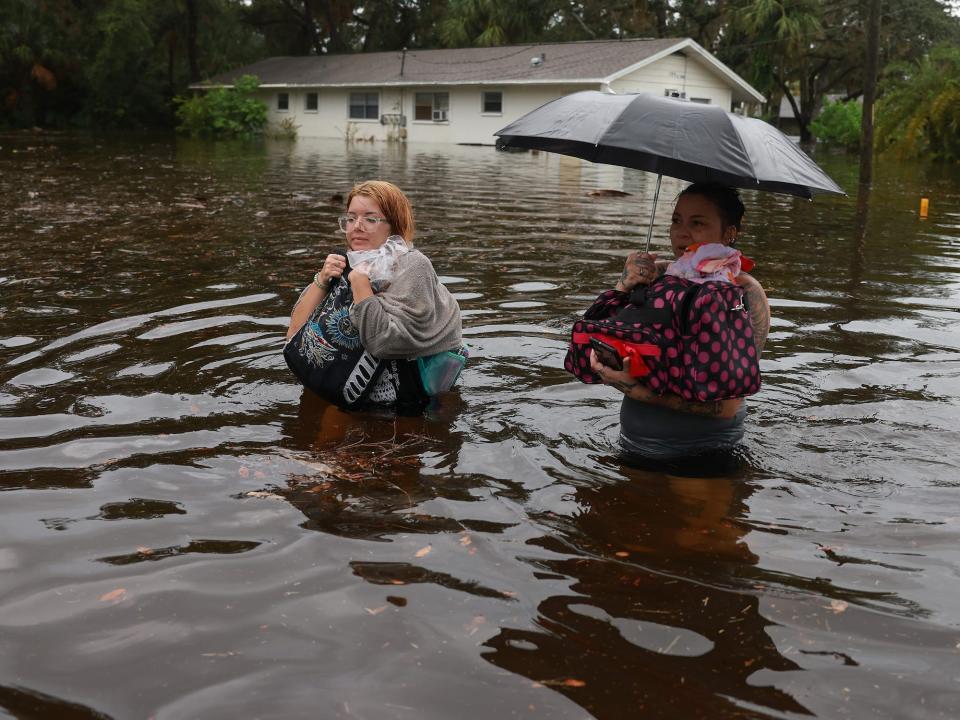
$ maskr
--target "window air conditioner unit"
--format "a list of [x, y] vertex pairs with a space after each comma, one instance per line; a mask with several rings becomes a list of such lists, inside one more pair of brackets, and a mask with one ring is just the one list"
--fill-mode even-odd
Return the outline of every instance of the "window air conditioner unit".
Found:
[[434, 110], [432, 114], [433, 121], [446, 121], [448, 118], [448, 114], [446, 110]]

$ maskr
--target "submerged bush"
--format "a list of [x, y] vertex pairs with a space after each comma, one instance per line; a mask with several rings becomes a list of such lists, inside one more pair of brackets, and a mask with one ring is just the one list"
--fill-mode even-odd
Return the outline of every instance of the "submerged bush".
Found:
[[273, 138], [284, 140], [295, 140], [298, 135], [299, 126], [292, 118], [288, 117], [283, 119], [271, 128], [271, 134]]
[[267, 106], [254, 96], [260, 82], [255, 76], [247, 75], [236, 79], [232, 88], [217, 88], [200, 95], [188, 98], [179, 97], [175, 99], [177, 106], [178, 131], [193, 136], [232, 137], [248, 137], [262, 133], [267, 123]]
[[861, 127], [862, 107], [859, 103], [851, 101], [845, 102], [840, 101], [834, 102], [827, 101], [819, 114], [811, 123], [810, 128], [813, 135], [820, 141], [826, 144], [841, 145], [853, 149], [858, 147], [861, 135]]

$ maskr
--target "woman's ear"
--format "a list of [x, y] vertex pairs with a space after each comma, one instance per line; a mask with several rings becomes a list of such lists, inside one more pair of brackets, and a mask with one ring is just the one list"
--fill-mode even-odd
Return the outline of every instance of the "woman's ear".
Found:
[[738, 236], [738, 232], [735, 226], [731, 225], [726, 228], [724, 232], [724, 244], [731, 246], [735, 244]]

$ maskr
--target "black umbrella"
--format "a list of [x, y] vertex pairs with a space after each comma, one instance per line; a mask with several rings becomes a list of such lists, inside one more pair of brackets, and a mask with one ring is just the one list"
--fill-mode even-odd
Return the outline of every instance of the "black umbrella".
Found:
[[[498, 131], [498, 147], [536, 149], [568, 155], [599, 163], [630, 167], [658, 174], [653, 206], [655, 211], [663, 175], [693, 182], [716, 182], [735, 187], [762, 190], [811, 198], [818, 194], [845, 195], [844, 191], [784, 134], [764, 121], [727, 112], [718, 106], [691, 102], [644, 93], [619, 95], [583, 90], [549, 102]], [[652, 213], [647, 235], [648, 250], [653, 226]]]

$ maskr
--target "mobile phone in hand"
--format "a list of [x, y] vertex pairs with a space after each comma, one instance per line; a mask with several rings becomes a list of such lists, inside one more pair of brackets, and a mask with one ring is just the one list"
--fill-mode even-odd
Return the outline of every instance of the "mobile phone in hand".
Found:
[[591, 338], [590, 343], [594, 353], [595, 353], [599, 362], [618, 371], [623, 369], [623, 359], [615, 348], [611, 345], [596, 338]]

